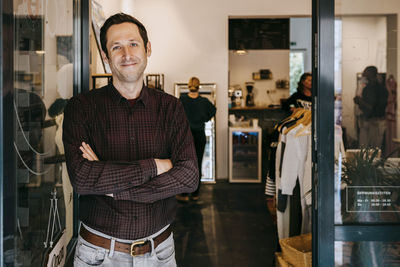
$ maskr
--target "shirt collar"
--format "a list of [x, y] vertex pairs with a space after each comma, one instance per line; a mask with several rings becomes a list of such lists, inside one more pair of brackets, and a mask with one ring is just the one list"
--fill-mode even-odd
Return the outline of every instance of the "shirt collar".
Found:
[[[125, 99], [114, 86], [112, 83], [108, 83], [110, 84], [108, 85], [111, 98], [117, 103], [120, 103], [122, 99]], [[149, 98], [149, 94], [147, 86], [145, 86], [144, 83], [140, 94], [138, 98], [137, 99], [137, 103], [140, 102], [142, 102], [146, 107], [146, 105], [148, 102]]]

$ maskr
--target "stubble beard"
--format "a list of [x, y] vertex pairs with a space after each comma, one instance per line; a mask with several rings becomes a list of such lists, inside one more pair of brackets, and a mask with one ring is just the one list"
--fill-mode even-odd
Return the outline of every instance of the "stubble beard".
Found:
[[124, 82], [131, 83], [139, 81], [140, 79], [143, 80], [143, 77], [144, 71], [147, 65], [147, 61], [146, 59], [144, 60], [139, 62], [137, 66], [138, 66], [138, 69], [135, 71], [131, 71], [129, 70], [125, 71], [121, 71], [121, 69], [114, 69], [113, 73], [115, 73], [118, 78], [121, 82]]

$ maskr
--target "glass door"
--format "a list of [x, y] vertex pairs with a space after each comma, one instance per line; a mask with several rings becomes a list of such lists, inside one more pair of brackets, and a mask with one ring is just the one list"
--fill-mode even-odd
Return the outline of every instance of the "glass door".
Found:
[[2, 266], [62, 266], [65, 262], [68, 253], [67, 248], [73, 236], [74, 230], [73, 212], [74, 198], [65, 163], [62, 136], [63, 109], [77, 87], [75, 71], [76, 67], [75, 49], [78, 38], [76, 33], [77, 17], [77, 1], [15, 0], [6, 2], [8, 7], [12, 7], [12, 25], [9, 37], [15, 41], [1, 53], [12, 55], [13, 61], [10, 77], [4, 77], [12, 86], [4, 102], [7, 119], [4, 126], [4, 139], [10, 142], [12, 147], [2, 147], [5, 154], [3, 183], [4, 187], [4, 206], [8, 209], [3, 211], [5, 229], [2, 244]]
[[314, 240], [313, 260], [315, 266], [400, 266], [400, 135], [397, 84], [400, 74], [398, 64], [399, 53], [398, 18], [400, 11], [400, 3], [392, 1], [386, 5], [380, 5], [375, 1], [365, 0], [360, 2], [341, 0], [313, 1], [314, 60], [315, 64], [313, 71], [314, 109]]

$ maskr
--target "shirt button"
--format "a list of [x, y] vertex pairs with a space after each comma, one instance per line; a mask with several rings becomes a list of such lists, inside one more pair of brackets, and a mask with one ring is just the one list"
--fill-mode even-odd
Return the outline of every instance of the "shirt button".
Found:
[[130, 140], [133, 141], [136, 139], [134, 137], [130, 137]]

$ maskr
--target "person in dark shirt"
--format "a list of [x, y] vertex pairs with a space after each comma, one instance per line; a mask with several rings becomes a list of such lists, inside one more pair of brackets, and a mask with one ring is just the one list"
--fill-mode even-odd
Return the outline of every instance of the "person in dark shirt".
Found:
[[385, 117], [385, 113], [387, 104], [388, 94], [387, 90], [378, 79], [378, 69], [374, 66], [369, 66], [364, 69], [362, 76], [366, 79], [366, 84], [362, 91], [361, 96], [354, 97], [354, 103], [358, 105], [362, 113], [359, 120], [359, 145], [362, 147], [373, 147], [382, 148], [384, 133], [386, 128]]
[[300, 78], [299, 82], [298, 83], [297, 92], [291, 95], [285, 103], [283, 104], [282, 109], [293, 112], [296, 108], [300, 108], [311, 109], [312, 97], [312, 90], [311, 92], [312, 84], [312, 75], [309, 73], [304, 73]]
[[112, 82], [106, 86], [72, 98], [65, 107], [63, 129], [63, 140], [68, 171], [74, 191], [79, 194], [79, 217], [82, 222], [73, 266], [176, 266], [173, 236], [169, 226], [174, 220], [177, 207], [175, 195], [193, 192], [198, 186], [198, 173], [194, 143], [182, 104], [178, 99], [159, 90], [146, 87], [143, 82], [143, 75], [151, 49], [146, 30], [142, 23], [130, 15], [119, 13], [107, 19], [101, 29], [100, 34], [103, 59], [109, 64], [112, 72]]
[[[209, 121], [216, 113], [216, 109], [214, 105], [206, 98], [200, 96], [199, 94], [200, 80], [196, 77], [191, 77], [188, 83], [188, 87], [190, 91], [187, 95], [182, 95], [180, 98], [190, 125], [190, 127], [194, 140], [196, 151], [199, 173], [199, 183], [196, 191], [191, 194], [191, 198], [194, 200], [198, 200], [200, 188], [202, 173], [202, 161], [206, 143], [205, 127], [205, 123]], [[176, 195], [177, 199], [185, 202], [189, 201], [189, 195], [187, 194]]]

